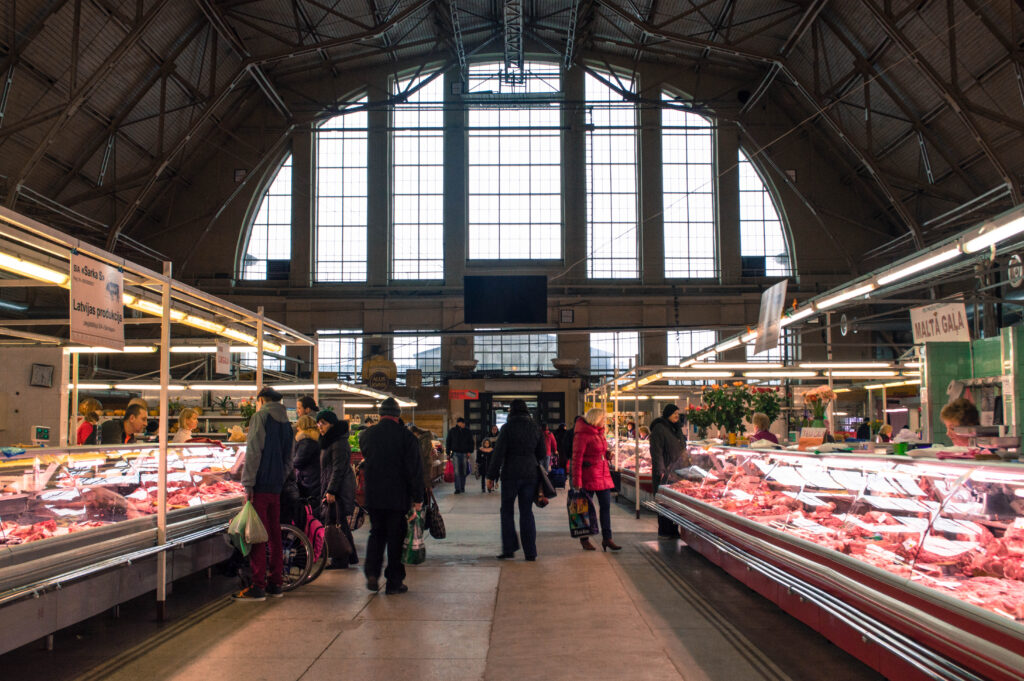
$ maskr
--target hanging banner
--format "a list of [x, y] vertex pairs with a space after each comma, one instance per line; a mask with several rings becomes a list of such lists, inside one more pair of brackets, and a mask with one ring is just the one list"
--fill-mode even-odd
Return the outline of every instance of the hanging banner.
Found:
[[123, 300], [123, 274], [117, 268], [74, 252], [71, 256], [70, 289], [70, 337], [73, 342], [119, 350], [124, 349]]
[[788, 280], [784, 279], [766, 290], [762, 296], [758, 327], [758, 336], [755, 343], [754, 354], [758, 354], [777, 347], [779, 342], [781, 317], [787, 293]]
[[225, 341], [218, 341], [216, 345], [216, 363], [215, 372], [218, 374], [231, 374], [231, 362], [230, 343]]
[[970, 342], [970, 334], [966, 314], [965, 303], [937, 304], [919, 308], [911, 308], [910, 313], [913, 330], [913, 337], [916, 344], [927, 342]]

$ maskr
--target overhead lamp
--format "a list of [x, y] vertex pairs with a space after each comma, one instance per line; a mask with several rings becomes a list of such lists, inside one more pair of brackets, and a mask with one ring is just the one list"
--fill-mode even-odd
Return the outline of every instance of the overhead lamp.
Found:
[[265, 351], [277, 353], [283, 349], [283, 346], [277, 343], [268, 340], [264, 340], [263, 345]]
[[900, 365], [905, 368], [916, 369], [920, 369], [920, 362], [916, 361], [906, 362]]
[[663, 372], [664, 378], [673, 379], [715, 378], [727, 378], [734, 377], [734, 372], [730, 371], [670, 371]]
[[976, 236], [964, 242], [962, 250], [966, 253], [973, 253], [983, 250], [1000, 241], [1024, 232], [1024, 216], [1018, 215], [999, 225], [999, 220], [994, 221], [982, 227]]
[[[130, 383], [120, 383], [113, 386], [115, 390], [158, 390], [162, 387], [158, 384], [148, 383], [128, 382]], [[186, 389], [186, 386], [178, 384], [168, 384], [168, 390], [175, 391], [181, 391]]]
[[221, 383], [211, 383], [209, 384], [188, 384], [187, 389], [201, 391], [221, 391], [244, 392], [256, 392], [257, 386], [253, 384]]
[[741, 339], [737, 337], [732, 339], [725, 341], [715, 346], [715, 352], [724, 352], [734, 348], [739, 347], [742, 343]]
[[376, 408], [376, 404], [369, 402], [345, 402], [344, 405], [345, 410], [372, 409]]
[[18, 274], [41, 281], [63, 287], [68, 285], [70, 277], [69, 272], [64, 272], [40, 265], [8, 253], [0, 252], [0, 268]]
[[744, 335], [740, 339], [742, 343], [748, 343], [758, 338], [759, 334], [758, 330], [754, 330]]
[[896, 387], [901, 387], [915, 385], [920, 385], [921, 381], [919, 380], [909, 380], [905, 381], [900, 381], [865, 385], [864, 388], [868, 390], [880, 389]]
[[806, 318], [815, 314], [815, 309], [810, 306], [798, 310], [782, 318], [779, 323], [781, 328]]
[[15, 312], [24, 312], [28, 310], [28, 305], [24, 303], [0, 299], [0, 309], [9, 310]]
[[696, 358], [691, 358], [682, 362], [678, 365], [682, 368], [684, 368], [688, 367], [692, 365], [697, 361]]
[[695, 359], [698, 361], [703, 361], [714, 357], [717, 353], [717, 349], [711, 349], [699, 355], [697, 355]]
[[832, 416], [846, 416], [849, 414], [846, 412], [838, 411], [834, 411]]
[[905, 371], [901, 372], [902, 377], [903, 376], [912, 377], [919, 377], [920, 375], [920, 371]]
[[279, 392], [302, 392], [311, 391], [315, 388], [314, 384], [310, 383], [308, 384], [289, 384], [275, 385], [273, 388]]
[[[171, 347], [170, 352], [174, 354], [215, 354], [217, 350], [216, 346], [206, 345], [181, 345]], [[231, 353], [237, 353], [248, 352], [252, 350], [251, 346], [239, 346], [233, 345], [229, 347]]]
[[[137, 298], [126, 305], [131, 308], [156, 316], [162, 317], [163, 313], [163, 309], [162, 305], [146, 299], [141, 298]], [[170, 311], [170, 318], [174, 321], [180, 321], [185, 319], [186, 315], [183, 311], [172, 309]]]
[[218, 323], [200, 316], [190, 314], [181, 319], [182, 323], [188, 326], [216, 334], [220, 334], [225, 330], [224, 326]]
[[813, 378], [818, 377], [818, 372], [814, 371], [754, 371], [744, 372], [743, 376], [749, 378]]
[[869, 293], [877, 287], [872, 281], [844, 292], [840, 293], [816, 303], [815, 306], [818, 310], [822, 310], [846, 301]]
[[842, 370], [840, 371], [828, 371], [827, 375], [834, 378], [873, 378], [894, 377], [898, 375], [898, 372], [894, 370], [890, 371], [854, 370]]
[[[113, 387], [111, 384], [99, 383], [78, 383], [77, 386], [78, 390], [109, 390]], [[68, 384], [68, 389], [74, 389], [75, 385], [74, 383]]]
[[121, 350], [96, 346], [69, 346], [62, 348], [66, 354], [148, 354], [156, 352], [158, 348], [149, 345], [143, 346], [126, 346]]
[[396, 399], [399, 407], [404, 408], [412, 408], [418, 406], [418, 403], [414, 401], [407, 401], [399, 399]]
[[221, 335], [228, 338], [253, 345], [256, 343], [256, 338], [252, 335], [231, 327], [227, 327], [218, 333]]
[[682, 399], [680, 395], [653, 395], [648, 397], [653, 400], [661, 400], [674, 401]]
[[889, 408], [885, 409], [885, 413], [906, 413], [910, 410], [906, 407], [901, 407], [899, 408]]
[[849, 388], [835, 388], [834, 387], [833, 392], [837, 394], [850, 392], [853, 391]]
[[697, 365], [691, 368], [699, 370], [714, 370], [727, 369], [731, 370], [754, 369], [780, 369], [785, 366], [781, 363], [775, 363], [767, 362], [763, 363], [757, 362], [733, 363], [723, 363], [716, 362]]
[[802, 368], [827, 369], [887, 369], [893, 366], [887, 362], [806, 362], [798, 364]]
[[959, 246], [954, 246], [930, 256], [898, 267], [891, 272], [882, 276], [878, 280], [878, 285], [883, 286], [896, 281], [910, 276], [914, 274], [928, 269], [934, 266], [953, 259], [961, 254]]

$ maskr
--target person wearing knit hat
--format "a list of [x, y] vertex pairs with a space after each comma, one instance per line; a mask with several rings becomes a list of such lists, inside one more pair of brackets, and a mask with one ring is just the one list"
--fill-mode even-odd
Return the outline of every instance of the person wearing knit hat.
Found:
[[[670, 402], [662, 409], [662, 416], [651, 423], [649, 440], [652, 463], [652, 481], [655, 492], [660, 484], [666, 484], [673, 471], [690, 466], [689, 456], [686, 451], [686, 439], [682, 429], [682, 414], [676, 404]], [[674, 522], [658, 514], [658, 538], [679, 538], [679, 532]]]
[[325, 409], [318, 412], [316, 416], [317, 422], [323, 421], [329, 425], [327, 426], [333, 426], [339, 423], [339, 419], [335, 412], [329, 409]]
[[387, 594], [402, 594], [409, 590], [404, 583], [405, 567], [402, 563], [402, 546], [407, 530], [407, 515], [411, 508], [421, 510], [425, 492], [419, 441], [399, 420], [401, 411], [396, 400], [388, 398], [379, 406], [380, 422], [362, 432], [360, 446], [363, 457], [365, 500], [364, 505], [369, 513], [371, 526], [364, 564], [367, 589], [377, 592], [386, 550], [387, 564], [384, 574]]

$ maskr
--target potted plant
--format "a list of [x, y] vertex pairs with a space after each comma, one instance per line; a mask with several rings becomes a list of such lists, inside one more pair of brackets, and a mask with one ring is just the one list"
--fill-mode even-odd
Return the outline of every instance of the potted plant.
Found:
[[250, 400], [245, 400], [239, 404], [239, 410], [242, 417], [242, 428], [248, 428], [251, 417], [256, 413], [257, 408], [254, 402]]
[[751, 395], [745, 383], [737, 381], [730, 385], [721, 385], [715, 384], [704, 389], [702, 396], [703, 402], [711, 414], [714, 424], [727, 433], [730, 444], [734, 443], [745, 419], [752, 413], [749, 406]]
[[696, 428], [699, 439], [706, 439], [709, 427], [713, 424], [713, 417], [709, 409], [700, 405], [688, 405], [686, 413], [687, 421]]
[[825, 427], [824, 419], [826, 410], [829, 403], [836, 399], [836, 394], [826, 385], [822, 385], [811, 390], [804, 394], [804, 399], [805, 405], [813, 412], [813, 420], [812, 425], [815, 427]]
[[212, 401], [214, 406], [219, 409], [221, 414], [225, 415], [229, 414], [234, 407], [234, 402], [230, 396], [225, 395], [225, 396], [214, 398]]
[[769, 387], [755, 387], [750, 389], [750, 405], [751, 413], [759, 412], [765, 414], [768, 418], [771, 424], [780, 416], [783, 402], [782, 397], [777, 389]]

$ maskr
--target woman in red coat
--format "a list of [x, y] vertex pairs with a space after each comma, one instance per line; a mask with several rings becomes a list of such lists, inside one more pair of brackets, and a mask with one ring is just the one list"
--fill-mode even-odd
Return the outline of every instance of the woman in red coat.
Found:
[[[591, 499], [591, 509], [593, 505], [595, 492], [600, 508], [600, 523], [602, 534], [602, 549], [617, 551], [622, 547], [613, 543], [610, 519], [612, 480], [608, 463], [607, 443], [605, 437], [605, 427], [606, 415], [604, 409], [594, 408], [587, 412], [583, 419], [577, 419], [574, 430], [571, 466], [572, 489], [585, 491]], [[596, 550], [587, 537], [583, 537], [579, 539], [584, 550]]]

